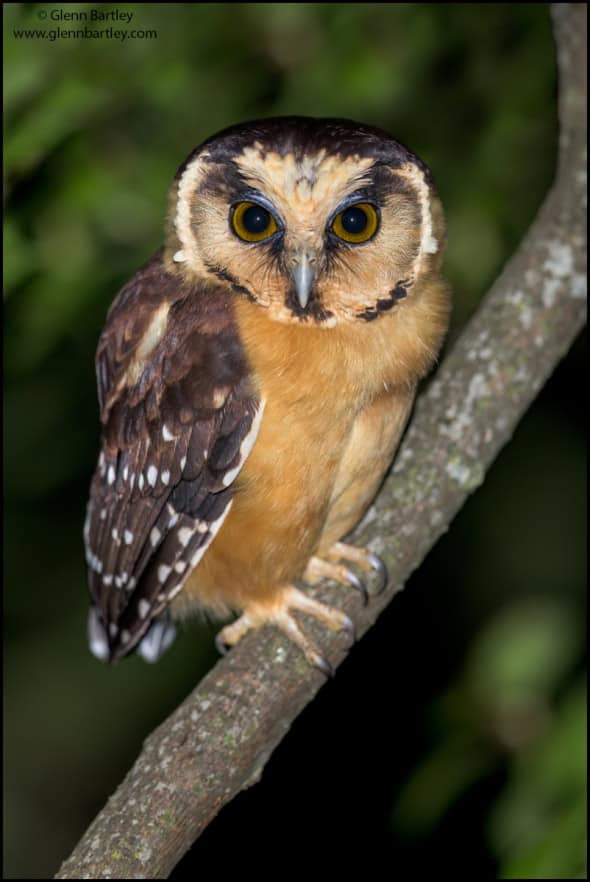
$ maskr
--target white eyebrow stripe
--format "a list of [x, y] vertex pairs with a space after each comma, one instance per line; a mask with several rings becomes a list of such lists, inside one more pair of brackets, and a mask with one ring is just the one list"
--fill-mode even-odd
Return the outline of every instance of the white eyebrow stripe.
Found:
[[419, 251], [414, 263], [413, 274], [417, 278], [424, 255], [430, 255], [438, 252], [440, 245], [433, 232], [433, 220], [431, 208], [431, 192], [424, 175], [416, 165], [409, 164], [395, 171], [400, 176], [409, 179], [417, 194], [421, 212], [421, 241]]
[[200, 258], [191, 223], [191, 198], [195, 192], [199, 179], [203, 174], [203, 161], [209, 157], [209, 153], [205, 151], [196, 156], [185, 168], [178, 182], [177, 189], [177, 201], [174, 225], [181, 247], [173, 256], [174, 262], [184, 262], [193, 268], [199, 268], [201, 264]]

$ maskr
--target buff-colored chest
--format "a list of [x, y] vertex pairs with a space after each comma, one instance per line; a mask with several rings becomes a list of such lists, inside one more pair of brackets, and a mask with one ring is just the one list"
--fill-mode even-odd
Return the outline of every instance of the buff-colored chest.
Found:
[[278, 586], [300, 578], [311, 555], [316, 551], [328, 515], [339, 473], [357, 418], [367, 407], [374, 394], [383, 394], [383, 384], [373, 382], [370, 363], [364, 367], [351, 357], [351, 351], [329, 331], [305, 328], [307, 335], [274, 322], [259, 328], [261, 310], [244, 302], [235, 309], [241, 335], [260, 399], [266, 404], [257, 440], [236, 482], [233, 504], [221, 529], [182, 593], [223, 612], [223, 607], [240, 609], [251, 599], [271, 596]]
[[[300, 579], [311, 555], [315, 553], [324, 538], [351, 528], [368, 504], [386, 470], [403, 426], [418, 376], [423, 372], [409, 311], [405, 321], [390, 313], [376, 322], [326, 330], [306, 325], [286, 325], [270, 321], [262, 308], [245, 300], [236, 300], [235, 317], [259, 396], [266, 403], [258, 438], [236, 482], [232, 508], [215, 539], [186, 585], [182, 595], [220, 612], [243, 608], [254, 599], [270, 601], [278, 586]], [[425, 348], [422, 335], [419, 348]]]

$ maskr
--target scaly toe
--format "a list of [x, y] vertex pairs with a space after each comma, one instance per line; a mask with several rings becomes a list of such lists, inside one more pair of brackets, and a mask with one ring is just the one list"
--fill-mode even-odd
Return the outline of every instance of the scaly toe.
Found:
[[253, 604], [236, 620], [222, 629], [215, 638], [215, 644], [220, 654], [226, 655], [228, 647], [235, 646], [247, 632], [268, 623], [278, 627], [302, 650], [309, 663], [328, 677], [334, 676], [333, 668], [308, 637], [291, 614], [291, 609], [314, 617], [332, 630], [347, 633], [353, 643], [355, 639], [355, 627], [350, 617], [337, 608], [329, 606], [318, 601], [292, 586], [286, 586], [278, 590], [273, 602], [267, 605]]
[[215, 645], [218, 651], [222, 656], [227, 654], [229, 648], [237, 644], [247, 632], [257, 625], [248, 614], [249, 613], [245, 613], [230, 624], [224, 627], [215, 637]]

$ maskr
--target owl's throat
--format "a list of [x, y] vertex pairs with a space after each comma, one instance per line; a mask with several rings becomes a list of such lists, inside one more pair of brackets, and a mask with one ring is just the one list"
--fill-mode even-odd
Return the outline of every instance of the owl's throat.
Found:
[[315, 285], [311, 284], [307, 292], [307, 296], [302, 305], [302, 299], [296, 284], [292, 283], [288, 288], [286, 301], [285, 305], [294, 317], [302, 321], [311, 320], [317, 322], [324, 322], [333, 317], [333, 313], [329, 310], [324, 308], [320, 299]]

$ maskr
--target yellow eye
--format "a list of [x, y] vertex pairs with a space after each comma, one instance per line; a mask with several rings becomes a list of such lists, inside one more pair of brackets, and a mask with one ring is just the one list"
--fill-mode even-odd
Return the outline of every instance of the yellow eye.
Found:
[[350, 206], [336, 216], [332, 224], [332, 230], [340, 239], [350, 243], [364, 243], [373, 237], [377, 231], [379, 219], [377, 209], [369, 203], [359, 203]]
[[278, 228], [275, 218], [267, 209], [257, 203], [249, 202], [242, 202], [234, 206], [231, 218], [232, 228], [239, 238], [248, 242], [260, 242], [272, 236]]

